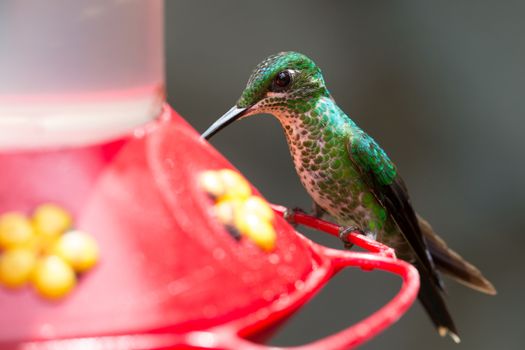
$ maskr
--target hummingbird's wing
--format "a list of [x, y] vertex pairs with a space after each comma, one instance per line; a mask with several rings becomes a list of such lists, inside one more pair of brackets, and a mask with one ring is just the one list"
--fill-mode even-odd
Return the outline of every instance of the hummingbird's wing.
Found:
[[368, 135], [363, 132], [359, 135], [354, 135], [347, 145], [347, 150], [351, 160], [361, 172], [362, 176], [379, 202], [386, 208], [388, 213], [398, 226], [404, 237], [411, 247], [420, 263], [427, 271], [438, 287], [442, 289], [443, 284], [435, 268], [434, 264], [424, 237], [422, 233], [414, 210], [410, 202], [408, 192], [402, 178], [397, 174], [396, 167], [379, 145]]

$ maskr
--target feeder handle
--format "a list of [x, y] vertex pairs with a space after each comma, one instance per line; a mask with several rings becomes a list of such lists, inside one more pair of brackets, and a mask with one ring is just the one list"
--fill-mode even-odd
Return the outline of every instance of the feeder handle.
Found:
[[[268, 346], [252, 342], [243, 338], [238, 334], [233, 334], [220, 330], [216, 332], [212, 330], [209, 334], [209, 340], [213, 339], [210, 344], [210, 348], [217, 349], [269, 350], [284, 350], [288, 349], [301, 350], [340, 350], [353, 348], [369, 340], [389, 326], [396, 322], [411, 305], [417, 296], [419, 285], [419, 276], [417, 270], [411, 265], [401, 260], [376, 254], [346, 251], [324, 248], [321, 254], [332, 262], [334, 268], [332, 278], [341, 268], [352, 267], [360, 267], [366, 270], [372, 270], [377, 269], [393, 273], [402, 277], [402, 285], [396, 296], [380, 309], [360, 322], [334, 334], [305, 345], [290, 347], [280, 347]], [[208, 348], [205, 346], [197, 346], [197, 348]]]

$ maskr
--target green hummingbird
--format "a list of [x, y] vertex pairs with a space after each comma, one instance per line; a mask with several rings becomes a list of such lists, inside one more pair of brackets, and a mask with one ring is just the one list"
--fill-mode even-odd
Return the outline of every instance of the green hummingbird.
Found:
[[251, 115], [264, 113], [274, 115], [283, 127], [296, 170], [301, 182], [313, 200], [316, 216], [328, 214], [340, 225], [349, 229], [341, 231], [341, 239], [351, 229], [356, 229], [394, 248], [398, 257], [415, 265], [420, 274], [420, 289], [418, 297], [442, 337], [449, 334], [454, 341], [459, 342], [458, 333], [443, 298], [443, 284], [440, 276], [441, 272], [474, 289], [492, 295], [497, 291], [478, 269], [448, 247], [425, 220], [418, 215], [412, 207], [406, 187], [395, 166], [383, 149], [346, 114], [340, 109], [326, 87], [321, 71], [313, 61], [304, 55], [296, 52], [282, 52], [267, 58], [256, 67], [248, 81], [247, 85], [236, 105], [209, 127], [201, 136], [207, 139], [234, 121]]

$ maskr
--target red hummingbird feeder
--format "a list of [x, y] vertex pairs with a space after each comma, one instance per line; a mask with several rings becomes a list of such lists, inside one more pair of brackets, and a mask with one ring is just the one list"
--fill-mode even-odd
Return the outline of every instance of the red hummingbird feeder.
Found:
[[[204, 189], [198, 175], [210, 171], [238, 171], [181, 117], [163, 102], [160, 83], [149, 88], [135, 88], [123, 93], [72, 94], [56, 95], [53, 99], [84, 107], [85, 116], [92, 101], [101, 99], [125, 105], [125, 101], [143, 101], [144, 111], [157, 116], [144, 124], [139, 117], [114, 126], [115, 134], [96, 135], [96, 130], [89, 137], [61, 138], [59, 134], [65, 130], [78, 131], [78, 125], [55, 120], [56, 124], [42, 123], [43, 117], [37, 117], [26, 125], [61, 126], [50, 131], [54, 137], [37, 136], [28, 143], [18, 143], [15, 137], [0, 139], [0, 214], [12, 211], [28, 213], [41, 203], [56, 203], [71, 212], [75, 228], [89, 233], [98, 244], [99, 260], [91, 270], [77, 274], [76, 285], [64, 296], [50, 300], [38, 294], [30, 286], [14, 289], [0, 287], [0, 349], [105, 349], [269, 349], [261, 343], [284, 321], [302, 306], [338, 272], [345, 267], [358, 267], [366, 271], [379, 269], [401, 276], [401, 289], [386, 305], [360, 322], [332, 335], [295, 349], [350, 349], [368, 340], [398, 320], [416, 298], [419, 285], [418, 271], [406, 262], [396, 259], [392, 249], [356, 233], [349, 234], [349, 240], [368, 252], [358, 252], [330, 249], [312, 242], [299, 233], [282, 218], [284, 207], [272, 206], [275, 216], [271, 221], [271, 245], [265, 245], [245, 235], [235, 236], [215, 212], [216, 203]], [[295, 222], [335, 235], [340, 227], [298, 212], [294, 217]], [[162, 11], [161, 2], [142, 2], [148, 9], [143, 16], [154, 16], [152, 33], [160, 32]], [[21, 100], [12, 97], [0, 99], [0, 106]], [[49, 104], [47, 97], [32, 98], [32, 102]], [[19, 139], [28, 139], [29, 129], [21, 130]], [[251, 195], [261, 197], [256, 189], [248, 185]], [[127, 124], [128, 131], [117, 130]]]

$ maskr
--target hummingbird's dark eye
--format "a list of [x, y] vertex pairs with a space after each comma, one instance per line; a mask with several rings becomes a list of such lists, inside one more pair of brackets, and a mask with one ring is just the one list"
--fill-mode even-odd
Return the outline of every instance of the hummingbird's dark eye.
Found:
[[285, 70], [280, 72], [276, 75], [276, 76], [273, 83], [273, 90], [282, 90], [289, 86], [291, 82], [292, 79], [291, 74], [289, 70]]

